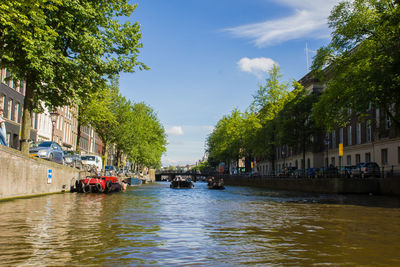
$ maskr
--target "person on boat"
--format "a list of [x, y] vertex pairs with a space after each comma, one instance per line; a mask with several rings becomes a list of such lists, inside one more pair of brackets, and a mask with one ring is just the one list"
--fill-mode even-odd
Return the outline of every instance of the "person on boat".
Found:
[[213, 185], [214, 179], [214, 177], [210, 177], [208, 181], [208, 184], [209, 186]]
[[0, 144], [4, 146], [8, 146], [6, 138], [6, 130], [5, 119], [3, 117], [3, 110], [4, 109], [0, 108]]
[[219, 187], [223, 186], [224, 182], [223, 183], [223, 178], [221, 178], [218, 183], [218, 186], [221, 186]]

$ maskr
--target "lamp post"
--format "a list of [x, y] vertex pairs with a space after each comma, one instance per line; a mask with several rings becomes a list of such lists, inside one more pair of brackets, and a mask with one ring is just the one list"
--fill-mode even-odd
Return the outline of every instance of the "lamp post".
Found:
[[330, 146], [329, 134], [327, 134], [325, 138], [325, 143], [327, 147], [327, 154], [326, 163], [326, 167], [328, 170], [329, 162], [329, 144]]
[[52, 124], [52, 131], [51, 140], [53, 143], [54, 139], [54, 134], [55, 124], [59, 115], [59, 114], [56, 110], [51, 112], [50, 111], [50, 116]]

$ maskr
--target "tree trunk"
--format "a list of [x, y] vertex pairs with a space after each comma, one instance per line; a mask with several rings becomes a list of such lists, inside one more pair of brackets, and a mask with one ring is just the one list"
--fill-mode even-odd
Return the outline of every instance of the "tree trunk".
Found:
[[302, 139], [302, 152], [303, 160], [302, 165], [303, 177], [305, 177], [305, 168], [306, 164], [305, 160], [306, 156], [306, 142], [304, 136]]
[[31, 115], [33, 108], [33, 100], [35, 88], [35, 79], [33, 75], [32, 74], [27, 76], [26, 85], [26, 90], [25, 94], [23, 111], [21, 127], [20, 151], [26, 154], [29, 154], [29, 146], [31, 127], [31, 123], [32, 119]]
[[103, 161], [102, 171], [103, 175], [105, 172], [105, 168], [107, 161], [107, 157], [109, 145], [108, 142], [107, 142], [103, 140], [104, 146]]
[[81, 108], [82, 107], [78, 106], [78, 128], [76, 132], [76, 152], [78, 152], [78, 154], [81, 154], [81, 124], [82, 126], [81, 122], [80, 117], [81, 119]]

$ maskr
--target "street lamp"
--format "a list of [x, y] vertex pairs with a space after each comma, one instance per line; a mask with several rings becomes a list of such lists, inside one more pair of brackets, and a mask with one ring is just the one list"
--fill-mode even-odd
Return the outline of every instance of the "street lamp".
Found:
[[330, 144], [329, 135], [328, 132], [325, 138], [325, 143], [327, 147], [327, 154], [326, 163], [326, 167], [328, 170], [329, 162], [329, 146]]
[[54, 134], [55, 124], [59, 115], [59, 113], [55, 110], [51, 112], [50, 113], [50, 117], [52, 124], [52, 132], [51, 141], [54, 142]]

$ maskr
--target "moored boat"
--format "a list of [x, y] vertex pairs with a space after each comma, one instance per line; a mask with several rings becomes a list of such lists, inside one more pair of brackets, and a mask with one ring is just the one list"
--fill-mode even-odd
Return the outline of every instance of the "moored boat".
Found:
[[79, 193], [103, 193], [120, 192], [126, 190], [126, 185], [124, 182], [120, 182], [117, 177], [113, 176], [87, 176], [86, 178], [82, 179], [76, 181], [74, 190], [70, 191], [75, 191]]
[[127, 178], [122, 181], [124, 182], [131, 186], [140, 186], [142, 184], [142, 180], [138, 178], [134, 177], [129, 177], [131, 178]]

